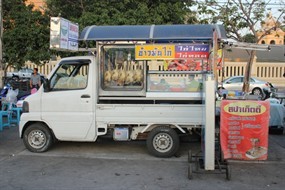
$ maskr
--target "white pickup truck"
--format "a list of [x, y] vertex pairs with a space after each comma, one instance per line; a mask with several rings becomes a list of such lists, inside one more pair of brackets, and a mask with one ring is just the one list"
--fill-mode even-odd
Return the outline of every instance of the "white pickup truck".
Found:
[[[215, 81], [210, 71], [200, 69], [178, 70], [169, 70], [167, 61], [173, 59], [180, 59], [174, 57], [185, 55], [189, 57], [195, 56], [195, 60], [189, 58], [189, 62], [198, 60], [202, 63], [208, 60], [212, 44], [213, 29], [220, 29], [215, 25], [168, 25], [146, 26], [94, 26], [84, 29], [81, 35], [82, 40], [86, 38], [96, 41], [96, 53], [93, 55], [63, 58], [53, 69], [38, 91], [25, 99], [19, 127], [19, 134], [28, 150], [35, 152], [43, 152], [48, 150], [55, 140], [68, 141], [95, 142], [99, 136], [108, 136], [117, 141], [146, 140], [146, 144], [150, 154], [159, 157], [172, 157], [179, 149], [180, 136], [187, 135], [206, 126], [204, 135], [206, 144], [206, 158], [209, 154], [214, 161], [215, 109]], [[203, 84], [201, 88], [193, 88], [189, 79], [189, 75], [195, 75], [195, 80]], [[208, 35], [195, 43], [190, 39], [199, 38], [196, 35], [200, 35], [207, 31]], [[153, 42], [158, 39], [158, 44]], [[191, 31], [197, 31], [195, 35]], [[165, 81], [162, 85], [159, 81]], [[180, 50], [185, 53], [181, 55]]]

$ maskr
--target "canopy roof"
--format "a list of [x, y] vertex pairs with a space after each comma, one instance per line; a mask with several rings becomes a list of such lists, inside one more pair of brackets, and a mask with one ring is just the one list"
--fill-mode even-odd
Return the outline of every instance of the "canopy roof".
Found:
[[80, 35], [79, 40], [86, 41], [132, 41], [130, 40], [139, 41], [161, 41], [159, 42], [168, 41], [197, 41], [201, 40], [204, 41], [208, 41], [213, 39], [213, 31], [215, 30], [217, 31], [218, 39], [226, 39], [226, 33], [224, 27], [220, 25], [200, 25], [195, 25], [130, 25], [108, 26], [97, 26], [95, 25], [84, 28]]

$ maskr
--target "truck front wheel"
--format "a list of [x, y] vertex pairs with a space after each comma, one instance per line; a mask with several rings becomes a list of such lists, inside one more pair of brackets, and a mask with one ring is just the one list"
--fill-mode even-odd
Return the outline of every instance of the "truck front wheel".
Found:
[[51, 146], [53, 142], [53, 137], [49, 129], [44, 125], [40, 123], [34, 123], [25, 130], [23, 136], [23, 141], [26, 148], [32, 152], [36, 152], [38, 153], [47, 151]]
[[178, 134], [176, 133], [174, 129], [167, 127], [157, 127], [152, 130], [149, 134], [147, 140], [147, 146], [149, 153], [157, 157], [161, 157], [164, 158], [173, 156], [177, 151], [178, 151], [180, 142]]

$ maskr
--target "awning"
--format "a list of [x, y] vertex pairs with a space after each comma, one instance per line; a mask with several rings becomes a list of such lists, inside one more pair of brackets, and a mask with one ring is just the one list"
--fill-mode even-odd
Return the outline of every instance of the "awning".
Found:
[[201, 40], [204, 41], [208, 41], [213, 39], [213, 31], [215, 30], [217, 31], [218, 39], [226, 39], [226, 33], [224, 27], [220, 25], [210, 25], [204, 24], [198, 25], [130, 25], [108, 26], [97, 26], [95, 25], [84, 28], [80, 35], [79, 40], [84, 41], [132, 41], [130, 40], [139, 41], [157, 41], [161, 42], [166, 41], [197, 41]]

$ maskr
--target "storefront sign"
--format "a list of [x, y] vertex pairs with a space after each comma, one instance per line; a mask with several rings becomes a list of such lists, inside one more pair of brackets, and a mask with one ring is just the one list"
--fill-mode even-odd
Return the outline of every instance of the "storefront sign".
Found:
[[136, 60], [146, 60], [163, 59], [173, 59], [175, 55], [175, 46], [173, 45], [136, 45], [135, 50], [135, 56]]
[[161, 45], [136, 45], [135, 50], [135, 59], [138, 60], [148, 60], [167, 59], [207, 59], [209, 55], [209, 45], [205, 44], [197, 44], [169, 45], [165, 45], [159, 44]]
[[266, 160], [268, 152], [268, 128], [269, 124], [270, 104], [268, 101], [254, 101], [232, 100], [223, 100], [221, 103], [221, 121], [220, 136], [222, 152], [225, 159], [250, 160]]

